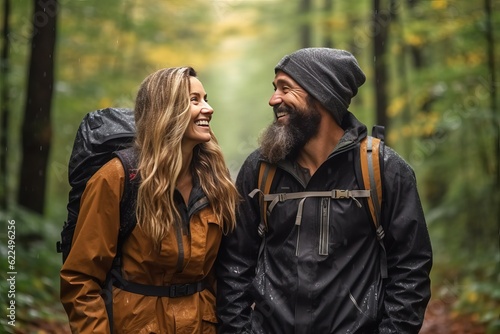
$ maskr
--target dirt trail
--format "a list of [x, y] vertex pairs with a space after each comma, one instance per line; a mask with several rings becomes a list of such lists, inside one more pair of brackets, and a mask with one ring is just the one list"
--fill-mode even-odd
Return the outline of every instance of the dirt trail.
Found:
[[[431, 300], [427, 309], [424, 323], [419, 334], [486, 334], [486, 329], [482, 326], [473, 322], [471, 318], [465, 316], [457, 317], [453, 316], [449, 305], [439, 300]], [[68, 325], [59, 323], [39, 321], [32, 321], [28, 324], [23, 322], [22, 329], [14, 332], [16, 334], [71, 334]]]
[[439, 300], [431, 300], [426, 311], [425, 320], [421, 330], [419, 334], [482, 334], [486, 333], [486, 329], [482, 326], [474, 322], [471, 317], [463, 316], [457, 317], [453, 316], [449, 305]]

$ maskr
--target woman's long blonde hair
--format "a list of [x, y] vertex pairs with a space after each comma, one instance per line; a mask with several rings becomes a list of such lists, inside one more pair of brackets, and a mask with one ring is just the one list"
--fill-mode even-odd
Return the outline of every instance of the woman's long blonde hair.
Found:
[[[174, 200], [174, 191], [182, 166], [181, 141], [191, 119], [190, 108], [190, 76], [196, 77], [196, 71], [190, 67], [160, 69], [151, 74], [142, 82], [137, 95], [135, 108], [136, 136], [136, 144], [139, 154], [138, 168], [141, 179], [137, 200], [137, 220], [144, 232], [152, 238], [156, 248], [159, 248], [162, 240], [173, 223], [181, 218]], [[235, 227], [235, 210], [238, 198], [238, 193], [232, 181], [221, 150], [213, 133], [211, 133], [212, 139], [195, 147], [190, 168], [192, 173], [198, 177], [202, 188], [210, 203], [218, 220], [222, 222], [222, 228], [225, 234]]]

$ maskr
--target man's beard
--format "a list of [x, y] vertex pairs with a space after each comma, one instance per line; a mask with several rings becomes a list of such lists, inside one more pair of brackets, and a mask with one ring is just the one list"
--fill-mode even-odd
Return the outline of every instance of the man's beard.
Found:
[[275, 163], [288, 157], [292, 158], [296, 156], [301, 148], [313, 137], [317, 134], [319, 128], [319, 124], [321, 120], [321, 114], [313, 107], [313, 103], [308, 98], [306, 107], [303, 109], [298, 109], [282, 105], [275, 107], [275, 111], [287, 111], [289, 119], [287, 123], [280, 123], [276, 121], [271, 124], [262, 134], [259, 139], [261, 152], [265, 158], [269, 160], [271, 163]]

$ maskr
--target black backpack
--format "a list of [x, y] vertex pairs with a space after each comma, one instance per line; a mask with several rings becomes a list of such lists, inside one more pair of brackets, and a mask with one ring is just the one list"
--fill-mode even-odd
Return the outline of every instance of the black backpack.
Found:
[[118, 108], [106, 108], [90, 112], [84, 117], [77, 131], [68, 167], [69, 184], [71, 185], [67, 207], [68, 215], [61, 232], [61, 240], [57, 242], [57, 252], [62, 253], [62, 260], [65, 261], [70, 251], [74, 232], [80, 207], [80, 200], [87, 182], [96, 171], [115, 156], [119, 157], [125, 169], [125, 189], [121, 204], [119, 246], [135, 226], [135, 205], [130, 205], [136, 189], [130, 185], [134, 175], [133, 171], [136, 167], [136, 157], [131, 147], [135, 136], [135, 128], [134, 113], [132, 109]]

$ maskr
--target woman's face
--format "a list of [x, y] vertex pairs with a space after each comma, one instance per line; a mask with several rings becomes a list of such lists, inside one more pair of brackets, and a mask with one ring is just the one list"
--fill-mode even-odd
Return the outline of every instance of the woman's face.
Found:
[[189, 143], [193, 145], [193, 147], [198, 144], [203, 142], [207, 142], [211, 140], [210, 128], [209, 124], [213, 114], [213, 110], [207, 101], [207, 95], [201, 82], [195, 77], [190, 77], [190, 101], [191, 121], [187, 128], [183, 138], [183, 143]]

